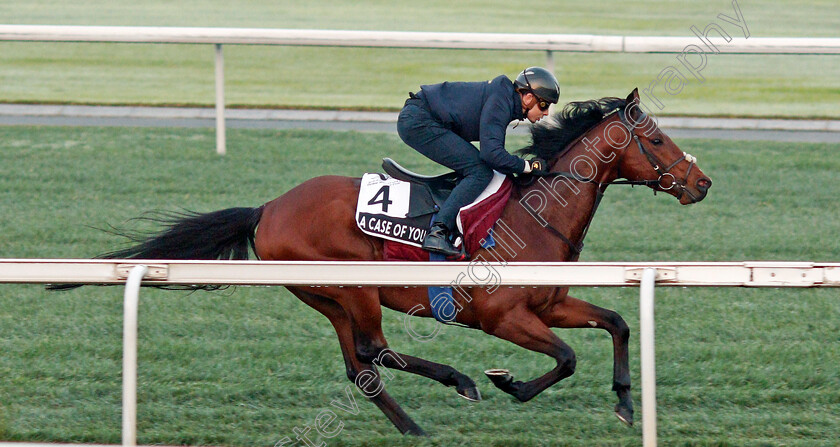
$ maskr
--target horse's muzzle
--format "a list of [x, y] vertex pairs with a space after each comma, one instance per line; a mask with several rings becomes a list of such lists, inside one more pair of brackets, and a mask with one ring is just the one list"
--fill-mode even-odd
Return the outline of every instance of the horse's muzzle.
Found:
[[699, 194], [695, 197], [693, 197], [693, 202], [695, 203], [700, 201], [704, 199], [708, 191], [712, 184], [712, 180], [706, 177], [702, 177], [696, 181], [695, 187]]

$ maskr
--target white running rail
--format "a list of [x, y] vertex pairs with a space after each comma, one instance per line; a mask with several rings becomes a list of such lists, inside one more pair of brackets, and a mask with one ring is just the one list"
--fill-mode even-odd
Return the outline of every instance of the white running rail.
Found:
[[0, 283], [48, 283], [125, 284], [123, 387], [123, 445], [133, 447], [136, 442], [136, 374], [137, 322], [140, 284], [175, 285], [205, 284], [218, 285], [374, 286], [404, 286], [457, 285], [461, 287], [532, 286], [640, 286], [640, 325], [643, 446], [656, 446], [656, 414], [654, 324], [654, 286], [777, 287], [840, 287], [840, 263], [782, 262], [579, 263], [503, 263], [474, 260], [468, 263], [350, 262], [205, 261], [34, 259], [0, 259]]
[[732, 38], [729, 42], [714, 34], [704, 40], [698, 37], [622, 36], [571, 34], [460, 33], [289, 29], [179, 27], [92, 26], [35, 25], [0, 25], [0, 41], [89, 42], [156, 44], [215, 44], [217, 153], [226, 153], [224, 110], [224, 64], [222, 44], [253, 45], [411, 48], [507, 50], [537, 50], [546, 52], [546, 67], [554, 72], [553, 52], [683, 53], [689, 48], [710, 43], [723, 53], [734, 54], [807, 54], [840, 55], [840, 38], [790, 38], [766, 37]]

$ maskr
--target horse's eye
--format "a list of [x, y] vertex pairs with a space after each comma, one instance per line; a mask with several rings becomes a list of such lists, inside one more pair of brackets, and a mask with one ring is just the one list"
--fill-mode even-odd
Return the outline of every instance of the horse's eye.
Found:
[[663, 143], [662, 140], [657, 138], [650, 141], [655, 145], [661, 145]]

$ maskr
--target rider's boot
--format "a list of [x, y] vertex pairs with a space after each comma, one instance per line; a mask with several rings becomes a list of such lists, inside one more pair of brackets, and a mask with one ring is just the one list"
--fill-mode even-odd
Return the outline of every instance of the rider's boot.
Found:
[[436, 222], [432, 227], [429, 233], [425, 238], [422, 244], [423, 249], [434, 253], [438, 253], [448, 257], [459, 256], [463, 253], [454, 246], [450, 240], [450, 230], [442, 222]]

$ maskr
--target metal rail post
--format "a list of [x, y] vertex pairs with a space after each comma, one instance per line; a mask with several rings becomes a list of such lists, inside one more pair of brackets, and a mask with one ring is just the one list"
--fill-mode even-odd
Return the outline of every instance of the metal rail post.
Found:
[[643, 273], [640, 288], [640, 345], [642, 408], [643, 447], [653, 447], [657, 445], [656, 402], [654, 318], [654, 290], [656, 278], [656, 268], [646, 268]]
[[[545, 68], [553, 74], [555, 73], [554, 69], [555, 67], [554, 56], [554, 52], [550, 50], [546, 50], [546, 64]], [[549, 113], [554, 114], [556, 110], [557, 106], [556, 104], [551, 104], [549, 108]], [[562, 83], [562, 79], [560, 82]]]
[[215, 101], [216, 117], [216, 146], [218, 155], [224, 155], [226, 152], [225, 111], [224, 78], [224, 60], [222, 46], [221, 44], [215, 44], [215, 83], [216, 97]]
[[136, 399], [137, 367], [137, 337], [139, 290], [142, 280], [149, 268], [144, 265], [139, 265], [132, 268], [126, 282], [124, 297], [123, 359], [123, 397], [122, 420], [122, 445], [128, 447], [134, 447], [136, 443]]

